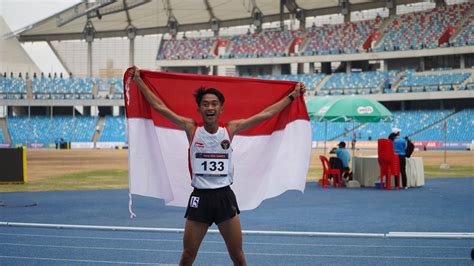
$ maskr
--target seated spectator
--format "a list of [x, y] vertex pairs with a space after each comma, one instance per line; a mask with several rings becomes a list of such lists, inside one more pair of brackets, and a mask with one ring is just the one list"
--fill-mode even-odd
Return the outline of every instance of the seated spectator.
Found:
[[344, 171], [343, 178], [346, 182], [352, 179], [352, 175], [350, 172], [349, 161], [350, 163], [350, 156], [349, 152], [346, 148], [346, 143], [342, 140], [337, 146], [330, 151], [330, 154], [336, 154], [337, 158], [339, 158], [342, 162], [342, 167], [341, 172]]

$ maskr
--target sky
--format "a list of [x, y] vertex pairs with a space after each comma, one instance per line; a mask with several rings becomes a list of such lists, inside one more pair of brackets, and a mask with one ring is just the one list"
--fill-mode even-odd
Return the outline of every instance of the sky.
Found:
[[[39, 21], [67, 8], [82, 0], [0, 0], [0, 15], [4, 18], [11, 30], [15, 31], [29, 25]], [[24, 43], [23, 46], [26, 51], [41, 70], [46, 73], [61, 72], [65, 73], [65, 71], [61, 64], [46, 43], [42, 42], [40, 43]]]

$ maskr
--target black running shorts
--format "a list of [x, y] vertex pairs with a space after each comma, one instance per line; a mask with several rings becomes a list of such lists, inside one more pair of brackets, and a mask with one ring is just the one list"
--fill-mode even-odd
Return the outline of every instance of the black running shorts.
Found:
[[184, 217], [193, 221], [205, 223], [211, 227], [212, 223], [218, 224], [232, 218], [236, 215], [240, 213], [237, 203], [235, 195], [229, 186], [216, 189], [194, 189], [190, 196], [186, 212]]

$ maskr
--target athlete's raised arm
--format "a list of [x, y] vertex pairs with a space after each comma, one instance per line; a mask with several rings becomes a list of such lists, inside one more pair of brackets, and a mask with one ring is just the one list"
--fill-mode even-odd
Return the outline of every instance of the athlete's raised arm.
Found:
[[167, 107], [161, 99], [156, 95], [152, 92], [142, 79], [140, 75], [140, 70], [134, 66], [129, 70], [129, 74], [140, 89], [140, 90], [154, 110], [162, 115], [166, 118], [170, 120], [172, 123], [185, 130], [189, 142], [191, 141], [192, 135], [196, 126], [196, 123], [193, 119], [181, 116], [177, 114]]
[[297, 97], [304, 95], [305, 91], [304, 83], [298, 83], [293, 91], [287, 96], [286, 96], [277, 102], [266, 108], [264, 110], [257, 114], [245, 119], [234, 120], [227, 122], [227, 126], [231, 138], [239, 132], [252, 127], [272, 117], [285, 108], [289, 104]]

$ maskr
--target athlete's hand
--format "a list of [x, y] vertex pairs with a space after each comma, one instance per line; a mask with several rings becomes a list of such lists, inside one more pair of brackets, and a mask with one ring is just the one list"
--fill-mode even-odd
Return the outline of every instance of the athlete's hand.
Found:
[[135, 80], [139, 78], [140, 76], [140, 69], [138, 67], [134, 66], [129, 70], [129, 75]]
[[299, 82], [301, 83], [298, 83], [295, 87], [295, 88], [291, 94], [292, 96], [296, 98], [296, 97], [304, 95], [304, 94], [306, 90], [304, 84], [304, 83]]

